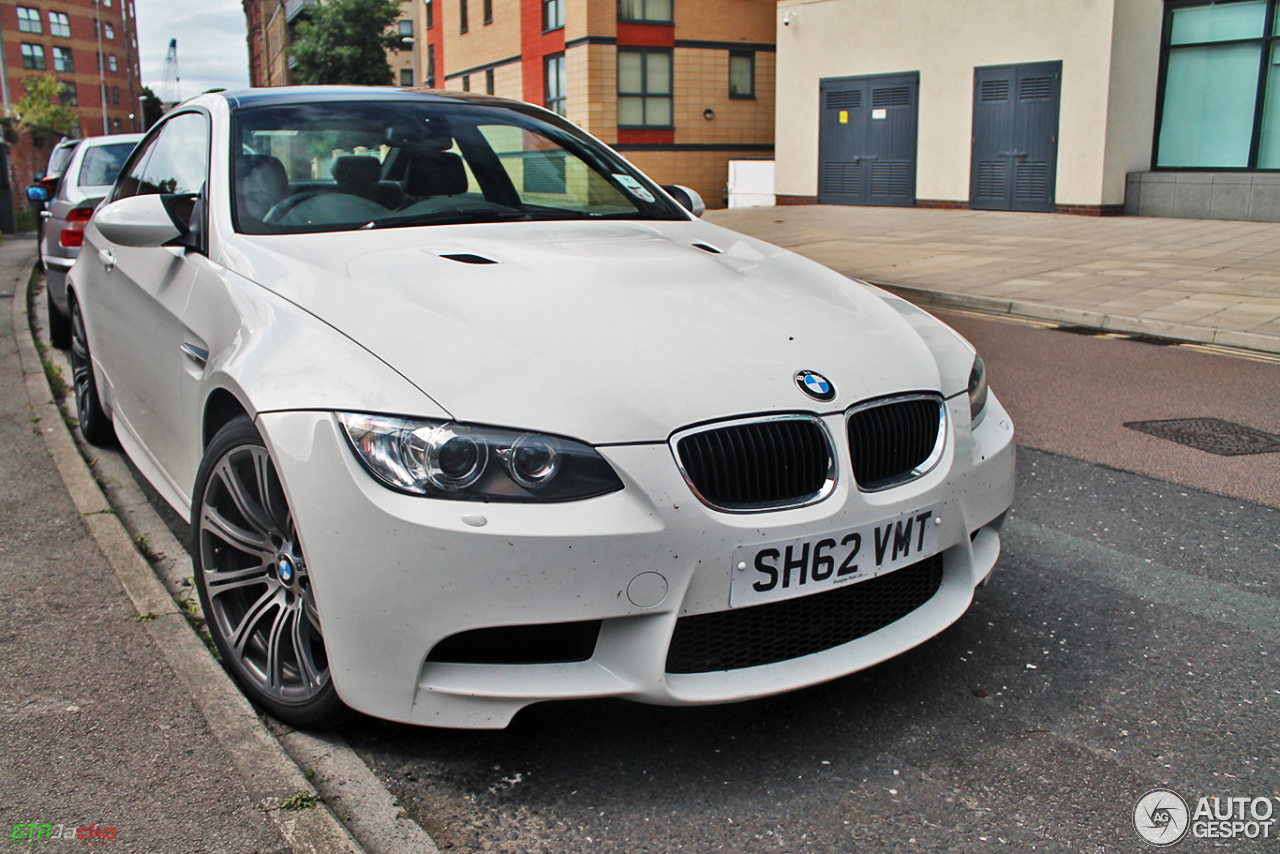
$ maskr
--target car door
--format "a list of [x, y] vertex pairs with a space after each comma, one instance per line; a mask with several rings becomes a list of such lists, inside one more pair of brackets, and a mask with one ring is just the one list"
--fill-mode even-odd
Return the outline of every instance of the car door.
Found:
[[[183, 441], [180, 378], [183, 335], [182, 317], [197, 268], [189, 256], [199, 251], [192, 246], [132, 247], [112, 243], [96, 232], [96, 245], [84, 247], [98, 269], [96, 303], [90, 307], [94, 325], [93, 352], [111, 388], [112, 412], [121, 441], [139, 466], [150, 466], [181, 495], [188, 495], [186, 448]], [[108, 203], [132, 195], [163, 193], [181, 197], [178, 207], [196, 234], [204, 232], [201, 197], [208, 179], [210, 121], [202, 111], [187, 111], [168, 117], [158, 134], [142, 144], [127, 166]]]

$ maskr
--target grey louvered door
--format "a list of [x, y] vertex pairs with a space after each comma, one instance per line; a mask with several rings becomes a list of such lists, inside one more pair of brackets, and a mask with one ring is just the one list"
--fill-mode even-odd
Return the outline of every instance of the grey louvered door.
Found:
[[1061, 61], [975, 68], [970, 203], [973, 209], [1048, 212], [1055, 210], [1056, 161], [1061, 71]]
[[820, 83], [820, 116], [818, 202], [826, 204], [912, 206], [915, 202], [915, 193], [918, 74], [826, 79]]

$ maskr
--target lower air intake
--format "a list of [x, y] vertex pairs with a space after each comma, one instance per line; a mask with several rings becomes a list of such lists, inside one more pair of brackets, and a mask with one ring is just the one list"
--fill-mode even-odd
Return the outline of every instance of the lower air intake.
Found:
[[667, 657], [667, 673], [700, 673], [738, 669], [774, 663], [828, 650], [872, 633], [904, 617], [929, 601], [939, 590], [943, 574], [943, 557], [936, 555], [886, 575], [826, 592], [775, 603], [679, 618]]

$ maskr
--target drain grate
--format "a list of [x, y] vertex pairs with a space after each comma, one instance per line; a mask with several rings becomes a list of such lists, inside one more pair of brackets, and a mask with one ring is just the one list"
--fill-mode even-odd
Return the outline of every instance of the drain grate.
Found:
[[1280, 452], [1280, 436], [1269, 433], [1244, 425], [1215, 418], [1191, 418], [1153, 421], [1126, 422], [1126, 427], [1213, 454], [1227, 456]]

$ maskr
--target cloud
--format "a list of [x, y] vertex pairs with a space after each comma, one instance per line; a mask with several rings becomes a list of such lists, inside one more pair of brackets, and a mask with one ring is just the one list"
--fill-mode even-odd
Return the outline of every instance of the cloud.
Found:
[[239, 88], [248, 86], [248, 66], [245, 18], [240, 0], [135, 0], [142, 82], [163, 98], [165, 61], [170, 40], [177, 38], [179, 98], [189, 98], [211, 88]]

